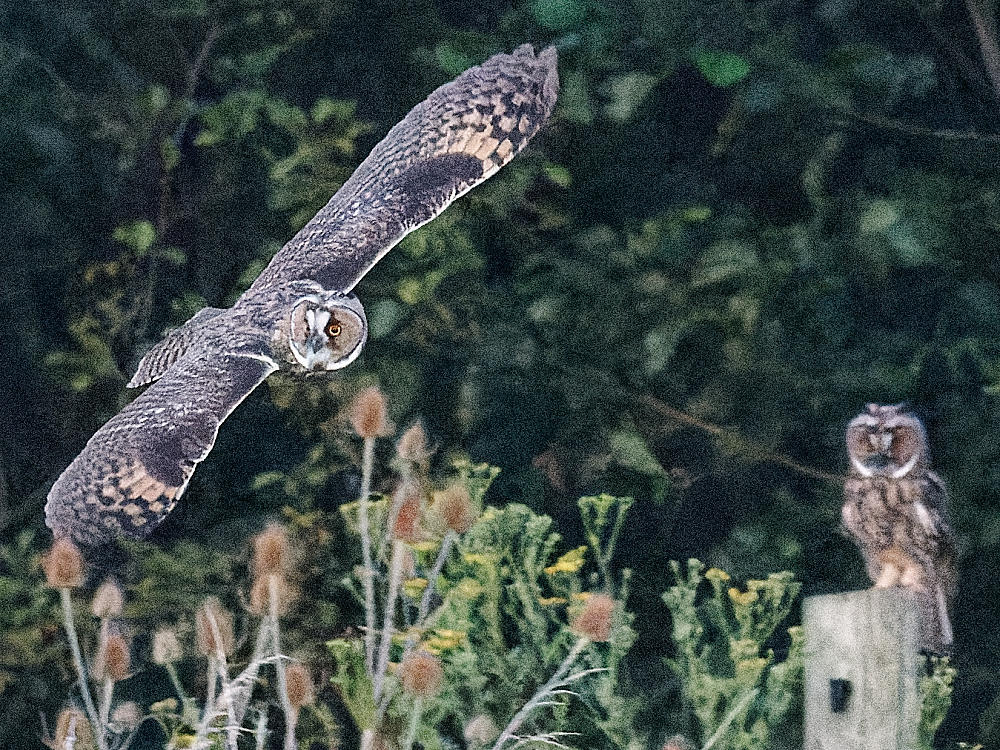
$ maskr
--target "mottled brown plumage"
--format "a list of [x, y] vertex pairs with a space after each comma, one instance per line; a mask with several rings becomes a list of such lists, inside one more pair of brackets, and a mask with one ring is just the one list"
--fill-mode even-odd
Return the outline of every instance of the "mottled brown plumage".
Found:
[[529, 44], [511, 54], [498, 54], [435, 91], [389, 132], [323, 209], [279, 251], [246, 293], [229, 309], [205, 308], [145, 355], [129, 385], [155, 384], [102, 427], [54, 484], [48, 496], [45, 519], [56, 535], [91, 545], [121, 535], [142, 537], [154, 528], [176, 504], [197, 465], [211, 451], [220, 423], [268, 375], [279, 369], [298, 374], [343, 368], [359, 356], [368, 334], [364, 309], [351, 291], [369, 269], [405, 235], [435, 217], [457, 198], [495, 173], [521, 150], [552, 113], [558, 86], [554, 48], [536, 54]]
[[955, 539], [947, 517], [947, 494], [941, 478], [931, 470], [927, 438], [920, 420], [900, 406], [870, 405], [847, 426], [846, 441], [851, 465], [846, 482], [842, 517], [845, 526], [860, 548], [870, 577], [876, 587], [902, 586], [915, 592], [921, 605], [920, 624], [922, 648], [934, 651], [946, 651], [954, 641], [948, 612], [956, 583]]

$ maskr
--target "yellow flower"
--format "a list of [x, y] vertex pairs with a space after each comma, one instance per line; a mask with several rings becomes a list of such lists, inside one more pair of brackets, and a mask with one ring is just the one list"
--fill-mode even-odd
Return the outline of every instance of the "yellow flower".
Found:
[[436, 653], [452, 650], [458, 648], [464, 644], [467, 636], [467, 632], [448, 629], [436, 629], [431, 637], [427, 639], [423, 645], [427, 650]]
[[407, 597], [411, 599], [417, 599], [421, 597], [428, 584], [427, 578], [417, 578], [409, 579], [403, 583], [403, 590]]
[[545, 573], [549, 575], [554, 575], [558, 573], [577, 573], [582, 567], [585, 561], [586, 546], [580, 546], [566, 553], [557, 559], [554, 565], [545, 568]]
[[538, 599], [538, 603], [543, 606], [549, 606], [553, 605], [564, 604], [568, 602], [565, 598], [556, 596], [558, 597], [541, 597]]
[[759, 596], [757, 592], [752, 590], [745, 592], [741, 592], [735, 587], [728, 588], [728, 595], [734, 604], [742, 606], [747, 606], [758, 600]]
[[473, 578], [464, 578], [456, 585], [454, 591], [461, 597], [467, 599], [473, 599], [479, 596], [483, 590], [483, 585]]
[[718, 568], [712, 567], [704, 575], [705, 578], [711, 581], [718, 581], [725, 582], [730, 580], [729, 574]]

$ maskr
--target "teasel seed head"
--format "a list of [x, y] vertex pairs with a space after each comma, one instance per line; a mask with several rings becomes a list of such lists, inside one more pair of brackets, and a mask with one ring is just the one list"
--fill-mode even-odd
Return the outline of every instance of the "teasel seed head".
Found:
[[434, 495], [434, 507], [442, 520], [449, 529], [459, 534], [463, 534], [469, 530], [478, 518], [467, 489], [463, 485], [455, 484]]
[[420, 540], [420, 519], [422, 504], [422, 493], [419, 485], [413, 482], [407, 482], [396, 491], [402, 493], [403, 498], [394, 522], [392, 535], [394, 539], [410, 543], [414, 543]]
[[668, 739], [661, 750], [695, 750], [695, 745], [683, 735], [678, 734]]
[[494, 742], [499, 735], [500, 731], [493, 719], [487, 714], [478, 714], [468, 721], [464, 729], [464, 736], [467, 744], [471, 746], [482, 746]]
[[290, 705], [296, 710], [305, 705], [312, 703], [314, 698], [312, 678], [308, 669], [305, 665], [299, 662], [293, 662], [286, 667], [286, 692]]
[[83, 558], [79, 549], [70, 539], [62, 537], [56, 539], [53, 545], [43, 558], [42, 565], [48, 586], [54, 588], [76, 588], [82, 585], [84, 576]]
[[425, 651], [412, 651], [403, 658], [398, 668], [397, 672], [404, 690], [414, 696], [421, 698], [432, 697], [440, 690], [443, 679], [443, 670], [439, 658]]
[[427, 435], [422, 425], [419, 421], [409, 427], [402, 435], [396, 445], [397, 456], [402, 460], [421, 466], [426, 466], [429, 461], [432, 452], [429, 447]]
[[289, 544], [287, 530], [280, 524], [272, 523], [253, 538], [253, 560], [252, 564], [253, 574], [258, 577], [273, 573], [283, 572], [288, 566], [289, 560]]
[[616, 601], [606, 594], [594, 594], [587, 599], [582, 609], [571, 624], [571, 629], [578, 635], [595, 642], [601, 642], [609, 640], [610, 636], [612, 619]]
[[91, 609], [94, 616], [104, 620], [121, 616], [123, 608], [123, 595], [121, 589], [109, 578], [99, 586], [94, 595], [91, 604]]
[[351, 404], [350, 411], [350, 419], [355, 432], [360, 437], [365, 439], [386, 436], [392, 434], [392, 427], [388, 417], [387, 400], [379, 388], [373, 386], [362, 390], [356, 395]]
[[180, 660], [184, 654], [177, 634], [175, 630], [171, 628], [161, 628], [155, 632], [152, 645], [152, 656], [154, 663], [161, 665], [165, 665], [174, 663]]
[[111, 720], [115, 723], [127, 730], [135, 729], [142, 721], [142, 713], [137, 703], [133, 701], [129, 701], [119, 705], [112, 713]]
[[[230, 655], [233, 649], [234, 641], [234, 627], [232, 614], [224, 608], [216, 597], [208, 597], [196, 613], [195, 622], [195, 631], [197, 647], [200, 652], [206, 656], [214, 658], [220, 649], [224, 655]], [[219, 642], [216, 638], [216, 629], [212, 627], [213, 619], [217, 629]]]
[[116, 682], [126, 679], [130, 673], [131, 660], [130, 647], [124, 636], [118, 633], [108, 633], [102, 630], [102, 635], [97, 657], [94, 664], [94, 675], [99, 679], [107, 679]]
[[274, 580], [276, 591], [276, 615], [280, 617], [288, 613], [298, 594], [296, 590], [282, 574], [271, 574], [257, 577], [251, 585], [249, 608], [252, 613], [259, 616], [266, 616], [270, 614], [270, 592], [271, 580]]

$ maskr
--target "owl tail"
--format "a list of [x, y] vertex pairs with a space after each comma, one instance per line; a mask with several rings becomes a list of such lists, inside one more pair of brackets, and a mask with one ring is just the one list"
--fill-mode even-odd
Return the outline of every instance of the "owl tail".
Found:
[[948, 598], [940, 582], [920, 597], [920, 645], [923, 650], [939, 653], [947, 653], [951, 649], [954, 639], [949, 615]]

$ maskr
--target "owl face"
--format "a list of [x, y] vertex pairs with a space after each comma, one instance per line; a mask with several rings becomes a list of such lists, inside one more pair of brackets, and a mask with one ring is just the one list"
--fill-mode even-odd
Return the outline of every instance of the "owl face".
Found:
[[290, 314], [289, 343], [293, 359], [307, 371], [330, 371], [345, 367], [358, 357], [367, 339], [368, 326], [363, 307], [355, 295], [336, 292], [326, 292], [301, 297], [294, 305]]
[[901, 405], [868, 404], [865, 410], [850, 422], [846, 434], [847, 446], [852, 468], [864, 477], [881, 476], [902, 478], [918, 467], [926, 467], [930, 461], [926, 435], [921, 421]]

